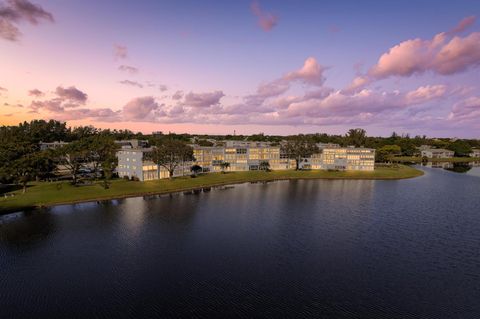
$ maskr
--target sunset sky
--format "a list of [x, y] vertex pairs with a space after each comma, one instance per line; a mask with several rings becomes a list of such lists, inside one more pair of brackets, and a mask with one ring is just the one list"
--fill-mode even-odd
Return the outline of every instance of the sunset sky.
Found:
[[286, 134], [320, 132], [343, 134], [348, 128], [363, 127], [369, 135], [388, 135], [392, 132], [433, 136], [480, 137], [480, 20], [480, 0], [441, 1], [272, 1], [263, 0], [255, 1], [126, 1], [0, 0], [0, 124], [8, 125], [31, 119], [54, 119], [67, 121], [69, 125], [92, 125], [105, 128], [124, 128], [149, 133], [156, 130], [195, 133], [248, 134], [262, 132], [269, 134]]

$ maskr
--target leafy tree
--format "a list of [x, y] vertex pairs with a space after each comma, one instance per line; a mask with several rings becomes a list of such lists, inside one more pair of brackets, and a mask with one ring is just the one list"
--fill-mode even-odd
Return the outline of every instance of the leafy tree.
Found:
[[261, 161], [259, 164], [259, 170], [270, 171], [270, 165], [268, 161]]
[[191, 167], [191, 171], [193, 174], [193, 176], [198, 176], [196, 175], [202, 171], [202, 167], [196, 164]]
[[184, 142], [180, 140], [176, 139], [166, 139], [168, 140], [159, 141], [154, 148], [150, 156], [153, 162], [157, 164], [158, 170], [158, 177], [160, 177], [160, 167], [164, 167], [169, 173], [170, 180], [173, 176], [174, 172], [177, 167], [185, 162], [194, 160], [193, 152], [193, 148], [189, 146]]
[[456, 156], [462, 157], [467, 156], [472, 152], [472, 148], [471, 147], [466, 141], [462, 140], [456, 140], [455, 142], [451, 143], [447, 146], [447, 149], [454, 151]]
[[366, 139], [366, 132], [365, 130], [360, 128], [355, 128], [357, 129], [350, 129], [347, 134], [346, 137], [349, 145], [354, 145], [358, 147], [365, 145]]
[[383, 162], [390, 161], [393, 156], [397, 156], [401, 154], [401, 147], [397, 145], [385, 145], [377, 150], [376, 153], [377, 161], [379, 162]]
[[319, 150], [314, 141], [311, 137], [302, 134], [290, 138], [287, 143], [283, 145], [283, 151], [288, 154], [289, 158], [295, 159], [296, 163], [296, 170], [299, 170], [299, 164], [302, 158], [308, 157], [320, 151]]
[[58, 150], [58, 154], [60, 163], [67, 169], [68, 169], [72, 177], [72, 183], [77, 185], [79, 170], [84, 167], [86, 163], [90, 160], [91, 150], [89, 146], [88, 141], [85, 139], [72, 142], [64, 146]]
[[225, 170], [229, 168], [230, 167], [230, 163], [228, 162], [222, 162], [220, 165], [222, 173], [225, 173]]
[[118, 163], [118, 160], [116, 154], [119, 148], [112, 137], [104, 134], [99, 134], [101, 135], [96, 135], [88, 139], [88, 145], [90, 152], [89, 159], [93, 165], [95, 174], [96, 174], [101, 166], [103, 172], [104, 186], [107, 189], [109, 185], [108, 182], [111, 178], [116, 167]]

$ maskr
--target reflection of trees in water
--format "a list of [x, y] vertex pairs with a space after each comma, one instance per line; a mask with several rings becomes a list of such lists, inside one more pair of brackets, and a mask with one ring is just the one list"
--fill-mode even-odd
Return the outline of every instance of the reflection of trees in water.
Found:
[[458, 173], [464, 173], [468, 172], [472, 168], [471, 164], [467, 163], [453, 163], [453, 165], [451, 167], [445, 168], [446, 170]]
[[9, 221], [2, 225], [0, 225], [0, 243], [13, 247], [22, 248], [28, 248], [41, 242], [48, 238], [56, 231], [55, 218], [48, 210], [25, 212], [18, 218], [12, 221]]

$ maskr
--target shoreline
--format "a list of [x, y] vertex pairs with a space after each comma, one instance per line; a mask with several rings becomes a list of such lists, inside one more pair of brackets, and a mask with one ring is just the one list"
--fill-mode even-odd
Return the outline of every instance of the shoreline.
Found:
[[[72, 186], [66, 183], [39, 183], [28, 188], [26, 194], [21, 194], [21, 191], [14, 191], [15, 197], [6, 200], [0, 199], [0, 216], [19, 212], [64, 205], [103, 201], [128, 198], [171, 194], [189, 192], [205, 188], [211, 188], [248, 183], [283, 181], [292, 180], [399, 180], [413, 178], [424, 175], [424, 171], [401, 164], [398, 168], [384, 167], [379, 167], [374, 171], [352, 171], [348, 172], [314, 171], [297, 171], [245, 172], [211, 173], [200, 175], [196, 178], [182, 177], [171, 180], [166, 179], [142, 182], [137, 182], [118, 180], [112, 181], [110, 189], [106, 190], [99, 188], [101, 181], [89, 186]], [[77, 191], [90, 187], [90, 192], [86, 196], [64, 200], [57, 198], [43, 202], [37, 201], [30, 203], [21, 203], [23, 196], [28, 197], [33, 192], [34, 188], [51, 187], [61, 185], [60, 191], [65, 187]], [[123, 191], [98, 196], [100, 191], [113, 191], [112, 186], [132, 186], [133, 192]], [[147, 190], [149, 186], [164, 186], [168, 183], [167, 188]], [[186, 181], [193, 185], [183, 186], [175, 185]], [[46, 194], [52, 190], [45, 190]], [[44, 194], [40, 191], [40, 198]]]

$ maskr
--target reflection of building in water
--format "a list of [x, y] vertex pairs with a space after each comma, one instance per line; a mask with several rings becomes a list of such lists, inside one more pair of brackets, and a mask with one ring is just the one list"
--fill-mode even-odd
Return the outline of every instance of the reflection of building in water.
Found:
[[427, 163], [423, 163], [423, 167], [424, 166], [432, 168], [442, 168], [446, 169], [449, 168], [453, 168], [453, 163], [449, 162], [425, 162]]

